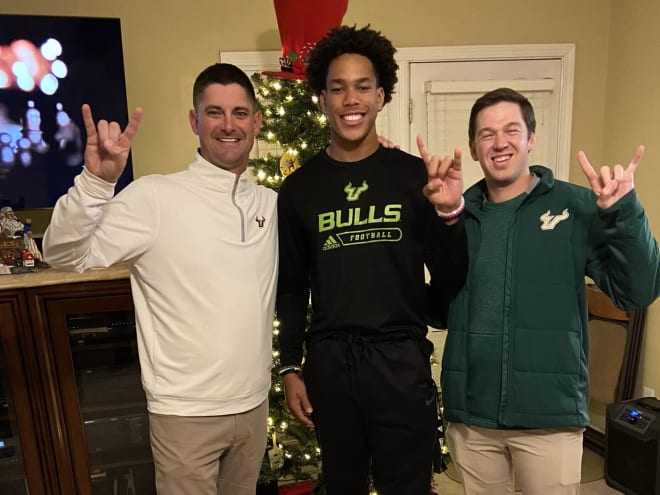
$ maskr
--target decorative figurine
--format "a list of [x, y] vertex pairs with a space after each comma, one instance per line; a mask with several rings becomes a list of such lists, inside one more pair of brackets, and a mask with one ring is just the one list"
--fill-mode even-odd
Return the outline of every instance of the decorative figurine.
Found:
[[6, 206], [1, 208], [0, 209], [0, 225], [2, 228], [2, 232], [5, 236], [12, 237], [22, 237], [24, 232], [24, 224], [18, 220], [11, 206]]

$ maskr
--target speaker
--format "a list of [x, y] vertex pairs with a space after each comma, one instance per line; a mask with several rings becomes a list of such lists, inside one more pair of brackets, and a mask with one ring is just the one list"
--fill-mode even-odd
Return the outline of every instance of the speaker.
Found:
[[628, 495], [660, 495], [660, 453], [658, 447], [660, 439], [660, 402], [653, 396], [634, 400], [609, 404], [606, 409], [606, 431], [605, 480], [608, 485]]

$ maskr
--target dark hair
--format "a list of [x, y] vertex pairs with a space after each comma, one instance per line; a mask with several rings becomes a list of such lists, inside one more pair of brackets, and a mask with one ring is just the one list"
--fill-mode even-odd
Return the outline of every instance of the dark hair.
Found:
[[306, 75], [309, 87], [318, 95], [326, 88], [327, 74], [331, 62], [342, 54], [358, 54], [366, 57], [371, 61], [376, 75], [378, 85], [384, 89], [384, 102], [388, 103], [391, 99], [398, 79], [396, 74], [398, 66], [394, 58], [395, 49], [389, 40], [368, 26], [359, 29], [355, 27], [341, 26], [331, 29], [325, 37], [321, 39], [311, 52], [307, 62]]
[[473, 143], [476, 132], [476, 119], [480, 111], [487, 107], [494, 105], [501, 102], [510, 102], [518, 104], [528, 131], [530, 135], [535, 132], [536, 126], [536, 121], [533, 107], [529, 100], [522, 94], [510, 88], [499, 88], [486, 93], [478, 98], [473, 105], [470, 113], [469, 124], [469, 143]]
[[232, 64], [224, 63], [216, 63], [203, 70], [196, 78], [193, 88], [193, 103], [195, 110], [205, 90], [208, 86], [215, 83], [223, 85], [237, 84], [243, 87], [250, 102], [255, 110], [257, 107], [257, 102], [253, 85], [249, 78], [244, 71]]

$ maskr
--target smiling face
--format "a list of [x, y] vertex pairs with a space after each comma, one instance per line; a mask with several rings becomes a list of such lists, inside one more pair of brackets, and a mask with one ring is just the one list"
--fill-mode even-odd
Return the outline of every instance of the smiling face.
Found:
[[190, 124], [194, 133], [199, 136], [200, 150], [202, 157], [216, 166], [239, 175], [246, 170], [250, 152], [261, 127], [262, 116], [251, 103], [243, 87], [238, 84], [233, 83], [225, 85], [214, 83], [207, 86], [198, 101], [195, 109], [190, 111], [189, 116]]
[[356, 54], [342, 54], [330, 63], [327, 76], [326, 87], [320, 94], [321, 109], [326, 114], [331, 130], [331, 143], [327, 151], [333, 158], [343, 161], [357, 161], [373, 153], [379, 147], [375, 124], [376, 118], [384, 103], [384, 93], [382, 88], [378, 86], [377, 78], [372, 64], [367, 57]]
[[490, 200], [497, 202], [511, 199], [526, 191], [532, 181], [529, 168], [529, 154], [535, 145], [535, 134], [529, 132], [523, 118], [520, 106], [516, 103], [503, 101], [481, 109], [475, 120], [475, 136], [470, 145], [470, 149], [472, 158], [479, 161], [485, 176]]

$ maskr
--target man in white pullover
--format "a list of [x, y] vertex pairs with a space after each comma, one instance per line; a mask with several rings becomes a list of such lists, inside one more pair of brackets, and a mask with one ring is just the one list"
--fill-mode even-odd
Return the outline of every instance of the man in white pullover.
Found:
[[[47, 263], [78, 271], [128, 261], [136, 315], [142, 382], [147, 396], [157, 489], [160, 495], [254, 495], [266, 440], [267, 397], [270, 386], [271, 344], [277, 259], [276, 192], [249, 182], [246, 176], [249, 154], [263, 119], [257, 107], [253, 86], [245, 73], [231, 64], [214, 64], [200, 73], [193, 87], [193, 105], [189, 118], [193, 132], [199, 136], [199, 150], [186, 171], [139, 178], [114, 197], [114, 184], [126, 165], [130, 147], [143, 113], [137, 108], [123, 133], [116, 122], [99, 121], [95, 126], [89, 105], [82, 108], [87, 137], [84, 168], [67, 194], [59, 199], [43, 241]], [[205, 256], [191, 252], [191, 240], [205, 237]]]

